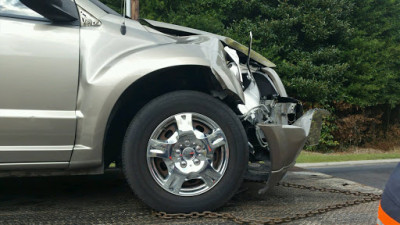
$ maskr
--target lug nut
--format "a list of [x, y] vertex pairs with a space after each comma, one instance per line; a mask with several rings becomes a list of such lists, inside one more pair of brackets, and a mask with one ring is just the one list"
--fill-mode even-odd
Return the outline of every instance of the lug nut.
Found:
[[200, 151], [201, 149], [201, 148], [198, 144], [195, 149], [197, 150], [195, 151]]
[[199, 165], [200, 164], [200, 160], [196, 158], [196, 159], [193, 160], [193, 161], [195, 165]]
[[181, 161], [180, 165], [181, 165], [182, 168], [185, 168], [187, 166], [187, 162], [185, 161]]

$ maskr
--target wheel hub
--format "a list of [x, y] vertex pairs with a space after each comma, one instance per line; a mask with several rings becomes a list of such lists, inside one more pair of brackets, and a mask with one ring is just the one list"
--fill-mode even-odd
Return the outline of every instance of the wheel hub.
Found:
[[[148, 163], [150, 171], [153, 177], [161, 187], [173, 194], [183, 196], [192, 196], [200, 194], [210, 189], [220, 180], [226, 169], [228, 160], [228, 147], [224, 133], [214, 121], [202, 115], [193, 113], [182, 113], [168, 118], [159, 125], [153, 133], [149, 142], [147, 151]], [[172, 126], [171, 124], [176, 123], [177, 130], [166, 140], [158, 140], [161, 133], [165, 133], [164, 128]], [[207, 129], [202, 129], [210, 131], [210, 134], [204, 133], [193, 127], [193, 121], [207, 124]], [[156, 158], [161, 159], [165, 164], [168, 171], [160, 171], [154, 162]], [[202, 182], [195, 182], [196, 186], [190, 185], [184, 185], [184, 183], [197, 180]], [[218, 155], [223, 155], [218, 160], [214, 159], [215, 152]]]
[[196, 153], [194, 149], [190, 147], [186, 147], [188, 148], [185, 148], [182, 152], [183, 159], [188, 160], [192, 160], [195, 156], [196, 158]]
[[176, 168], [182, 173], [185, 174], [191, 174], [192, 178], [198, 176], [201, 171], [203, 171], [207, 162], [206, 157], [202, 157], [201, 152], [197, 151], [196, 151], [194, 146], [190, 146], [185, 148], [184, 148], [182, 152], [179, 151], [181, 150], [177, 150], [175, 155], [172, 159], [175, 163]]

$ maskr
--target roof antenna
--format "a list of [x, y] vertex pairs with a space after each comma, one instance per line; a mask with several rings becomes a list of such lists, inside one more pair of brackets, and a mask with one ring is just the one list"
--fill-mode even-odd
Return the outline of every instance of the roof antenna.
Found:
[[125, 23], [126, 17], [126, 0], [122, 0], [123, 2], [123, 22], [120, 29], [121, 34], [124, 35], [126, 34], [126, 27]]

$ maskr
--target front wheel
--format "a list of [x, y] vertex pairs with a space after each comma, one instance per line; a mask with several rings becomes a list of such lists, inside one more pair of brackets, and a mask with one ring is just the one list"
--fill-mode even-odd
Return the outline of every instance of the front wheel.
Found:
[[233, 111], [223, 103], [212, 97], [203, 93], [191, 91], [177, 91], [157, 98], [149, 103], [135, 116], [128, 129], [125, 137], [122, 156], [124, 172], [129, 184], [135, 193], [147, 204], [156, 210], [170, 212], [184, 212], [214, 210], [222, 205], [231, 198], [240, 186], [248, 161], [247, 138], [242, 125]]

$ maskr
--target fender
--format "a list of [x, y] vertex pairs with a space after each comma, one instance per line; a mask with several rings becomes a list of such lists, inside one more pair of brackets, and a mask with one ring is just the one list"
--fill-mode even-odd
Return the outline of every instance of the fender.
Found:
[[[125, 40], [121, 41], [119, 30], [115, 28], [115, 24], [103, 18], [101, 27], [99, 27], [103, 32], [93, 32], [93, 28], [81, 28], [81, 70], [77, 103], [77, 121], [76, 140], [70, 163], [70, 169], [78, 169], [92, 167], [102, 167], [103, 153], [103, 139], [108, 119], [115, 104], [124, 91], [137, 80], [146, 75], [165, 68], [188, 65], [206, 66], [210, 68], [223, 89], [228, 90], [236, 95], [241, 103], [245, 98], [239, 81], [226, 66], [225, 54], [222, 43], [217, 38], [204, 36], [196, 36], [175, 38], [152, 34], [142, 29], [140, 24], [135, 21], [127, 21], [127, 34], [133, 34], [127, 36]], [[112, 38], [119, 35], [118, 42]], [[137, 45], [129, 48], [133, 42]], [[100, 48], [97, 46], [105, 46]]]

